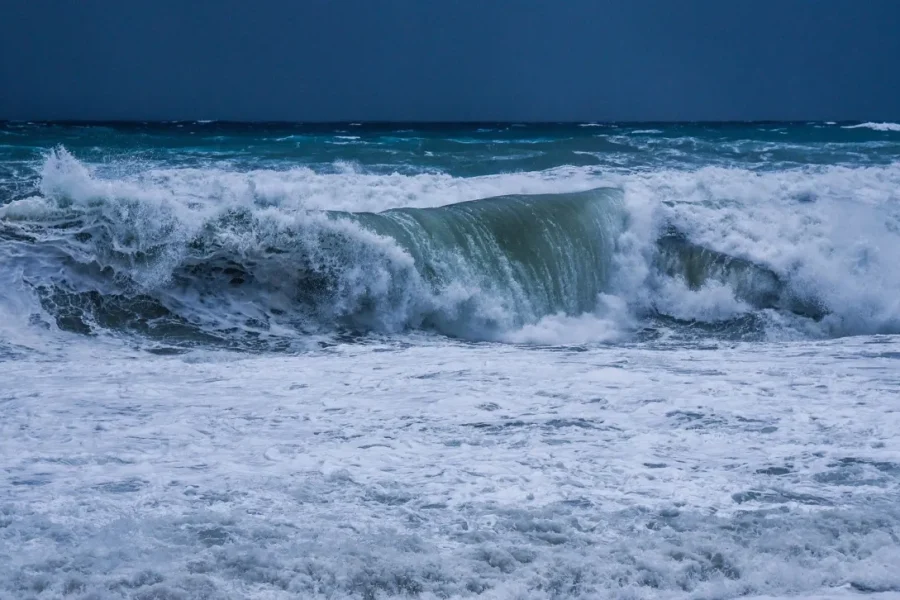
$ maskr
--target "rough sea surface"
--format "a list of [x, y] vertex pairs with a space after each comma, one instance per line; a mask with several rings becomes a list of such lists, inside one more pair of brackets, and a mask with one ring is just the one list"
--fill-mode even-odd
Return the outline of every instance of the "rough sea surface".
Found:
[[507, 600], [557, 598], [900, 598], [900, 125], [890, 123], [481, 125], [77, 124], [0, 123], [0, 599], [482, 598]]

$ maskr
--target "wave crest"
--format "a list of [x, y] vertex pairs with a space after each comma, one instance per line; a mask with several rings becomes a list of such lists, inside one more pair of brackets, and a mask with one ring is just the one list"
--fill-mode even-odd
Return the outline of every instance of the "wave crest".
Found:
[[900, 124], [888, 122], [868, 122], [855, 125], [843, 127], [846, 129], [856, 129], [861, 128], [884, 132], [900, 132]]
[[[307, 169], [245, 173], [175, 169], [102, 176], [60, 148], [46, 158], [36, 194], [0, 206], [0, 252], [8, 265], [4, 303], [22, 307], [28, 302], [10, 299], [14, 289], [30, 295], [58, 328], [85, 333], [124, 330], [169, 339], [237, 344], [282, 342], [324, 332], [392, 332], [421, 328], [463, 338], [528, 343], [579, 343], [622, 340], [643, 330], [674, 326], [705, 334], [764, 335], [789, 323], [800, 336], [900, 332], [900, 277], [886, 259], [899, 246], [900, 214], [896, 212], [899, 166], [756, 173], [737, 169], [712, 168], [619, 175], [560, 171], [460, 179], [442, 175], [317, 174]], [[386, 208], [380, 211], [323, 210], [329, 197], [337, 207]], [[361, 193], [368, 180], [383, 196], [342, 197]], [[482, 191], [514, 193], [474, 200]]]

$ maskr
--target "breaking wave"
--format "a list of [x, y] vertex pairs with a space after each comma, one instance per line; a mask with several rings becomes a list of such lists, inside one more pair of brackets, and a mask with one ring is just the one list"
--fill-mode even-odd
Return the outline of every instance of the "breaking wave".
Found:
[[888, 122], [868, 122], [861, 124], [843, 127], [846, 129], [853, 129], [862, 128], [885, 132], [900, 132], [900, 124]]
[[777, 335], [819, 336], [900, 332], [900, 278], [890, 259], [899, 248], [898, 166], [762, 173], [720, 168], [611, 176], [577, 169], [463, 179], [436, 174], [379, 176], [348, 172], [322, 176], [307, 170], [242, 173], [197, 169], [142, 171], [137, 174], [98, 172], [59, 148], [46, 158], [36, 190], [0, 206], [0, 254], [7, 265], [0, 297], [6, 318], [82, 334], [129, 333], [179, 343], [279, 346], [321, 334], [353, 335], [422, 329], [464, 339], [549, 344], [623, 340], [664, 330], [742, 338]]

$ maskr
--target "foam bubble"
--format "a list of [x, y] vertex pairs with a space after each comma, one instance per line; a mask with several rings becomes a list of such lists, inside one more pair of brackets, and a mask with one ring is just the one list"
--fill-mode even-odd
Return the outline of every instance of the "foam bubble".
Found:
[[734, 290], [724, 282], [712, 281], [698, 289], [689, 289], [681, 279], [665, 279], [655, 297], [655, 307], [662, 313], [677, 319], [689, 321], [696, 320], [709, 323], [713, 323], [732, 319], [752, 311], [751, 306], [735, 297]]
[[526, 325], [520, 328], [505, 332], [498, 337], [502, 341], [518, 344], [541, 345], [577, 345], [597, 343], [612, 343], [625, 340], [632, 336], [636, 323], [625, 302], [620, 298], [608, 295], [601, 295], [598, 308], [595, 312], [572, 316], [561, 313], [545, 316], [535, 323]]

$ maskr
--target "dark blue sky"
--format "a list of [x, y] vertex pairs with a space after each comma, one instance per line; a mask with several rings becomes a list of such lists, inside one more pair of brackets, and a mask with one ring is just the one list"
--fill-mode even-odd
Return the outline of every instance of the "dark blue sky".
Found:
[[900, 0], [198, 0], [0, 0], [0, 119], [139, 119], [501, 121], [610, 120], [900, 120]]

